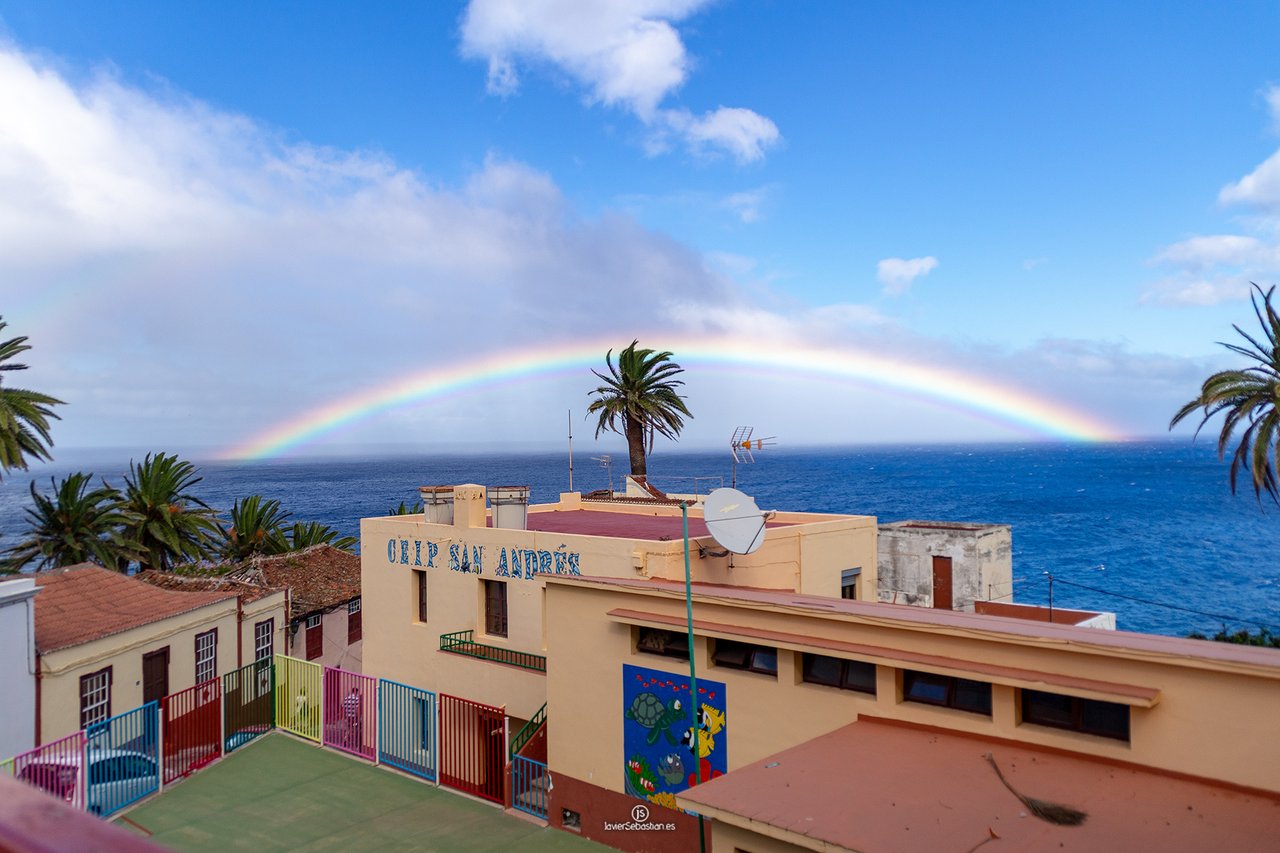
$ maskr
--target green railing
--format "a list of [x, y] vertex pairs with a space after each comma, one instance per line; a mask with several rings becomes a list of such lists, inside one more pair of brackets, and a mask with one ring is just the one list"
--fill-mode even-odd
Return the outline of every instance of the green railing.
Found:
[[473, 642], [474, 630], [467, 630], [440, 635], [440, 650], [505, 664], [544, 673], [546, 669], [546, 660], [545, 656]]
[[524, 747], [546, 720], [546, 704], [544, 703], [533, 716], [513, 737], [510, 744], [509, 757], [513, 758]]
[[11, 758], [0, 761], [0, 773], [5, 775], [12, 776], [14, 769], [14, 758]]

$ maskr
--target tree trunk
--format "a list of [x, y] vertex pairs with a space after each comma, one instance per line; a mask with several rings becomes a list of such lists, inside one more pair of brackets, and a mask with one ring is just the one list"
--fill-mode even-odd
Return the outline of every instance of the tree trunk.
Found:
[[628, 444], [631, 473], [632, 477], [644, 482], [647, 476], [646, 457], [643, 428], [640, 422], [625, 416], [625, 432]]

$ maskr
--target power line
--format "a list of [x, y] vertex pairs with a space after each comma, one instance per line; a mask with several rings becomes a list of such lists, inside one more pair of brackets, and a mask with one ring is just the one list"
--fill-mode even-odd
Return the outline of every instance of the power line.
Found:
[[1237, 616], [1212, 613], [1191, 608], [1118, 593], [1085, 585], [1072, 581], [1067, 581], [1055, 576], [1052, 579], [1054, 583], [1064, 584], [1097, 593], [1148, 605], [1157, 606], [1223, 621], [1225, 623], [1237, 623], [1250, 624], [1273, 631], [1280, 631], [1280, 627], [1259, 621], [1241, 618]]

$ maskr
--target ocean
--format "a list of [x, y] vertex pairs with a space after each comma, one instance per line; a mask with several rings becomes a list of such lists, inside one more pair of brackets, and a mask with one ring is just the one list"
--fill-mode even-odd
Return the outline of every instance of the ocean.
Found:
[[[1280, 633], [1280, 560], [1276, 560], [1280, 509], [1268, 502], [1260, 506], [1250, 490], [1233, 497], [1228, 487], [1228, 464], [1218, 460], [1211, 442], [1171, 439], [1113, 444], [1049, 443], [768, 448], [737, 469], [737, 487], [753, 495], [762, 509], [869, 514], [884, 522], [911, 519], [1012, 524], [1014, 601], [1047, 605], [1052, 574], [1054, 606], [1116, 612], [1119, 629], [1176, 635], [1263, 626]], [[296, 520], [316, 520], [357, 536], [360, 517], [383, 515], [402, 501], [415, 502], [418, 486], [470, 482], [486, 485], [530, 485], [534, 502], [553, 500], [569, 487], [567, 453], [398, 454], [230, 462], [194, 460], [203, 478], [194, 491], [214, 508], [228, 509], [236, 498], [256, 493], [281, 500]], [[31, 479], [47, 491], [49, 479], [82, 469], [121, 487], [130, 457], [109, 451], [75, 451], [28, 472], [12, 472], [0, 486], [0, 549], [21, 539]], [[730, 482], [733, 475], [729, 451], [696, 452], [661, 444], [650, 460], [650, 479], [669, 491], [705, 491]], [[580, 447], [575, 454], [574, 487], [582, 492], [619, 485], [627, 466], [625, 451], [614, 454], [611, 472]]]

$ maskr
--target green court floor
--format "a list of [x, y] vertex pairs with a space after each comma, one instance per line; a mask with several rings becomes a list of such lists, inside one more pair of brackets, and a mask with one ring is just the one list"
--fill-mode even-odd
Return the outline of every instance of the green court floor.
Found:
[[280, 734], [269, 734], [125, 814], [129, 821], [117, 820], [118, 825], [132, 829], [130, 821], [152, 833], [151, 840], [176, 850], [195, 851], [253, 850], [258, 851], [367, 851], [414, 850], [437, 851], [602, 851], [608, 849], [580, 838], [507, 815], [498, 809]]

